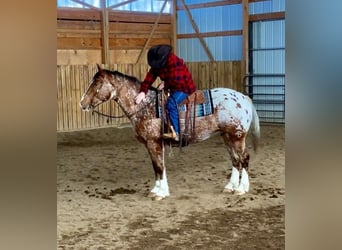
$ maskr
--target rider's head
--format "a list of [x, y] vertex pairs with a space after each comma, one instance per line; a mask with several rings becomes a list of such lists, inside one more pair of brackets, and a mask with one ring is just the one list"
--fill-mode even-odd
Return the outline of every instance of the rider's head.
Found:
[[169, 55], [172, 49], [173, 48], [169, 45], [157, 45], [150, 48], [147, 55], [148, 63], [152, 68], [161, 68], [165, 66]]

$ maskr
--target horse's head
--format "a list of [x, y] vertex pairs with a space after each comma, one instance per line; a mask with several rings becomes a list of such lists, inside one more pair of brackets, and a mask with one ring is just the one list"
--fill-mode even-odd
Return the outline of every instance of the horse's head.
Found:
[[103, 103], [113, 98], [114, 92], [114, 88], [110, 81], [110, 75], [107, 71], [102, 69], [99, 65], [97, 65], [98, 69], [98, 71], [94, 76], [91, 81], [89, 86], [85, 92], [82, 96], [80, 103], [81, 108], [85, 111], [87, 111], [91, 110], [102, 103]]

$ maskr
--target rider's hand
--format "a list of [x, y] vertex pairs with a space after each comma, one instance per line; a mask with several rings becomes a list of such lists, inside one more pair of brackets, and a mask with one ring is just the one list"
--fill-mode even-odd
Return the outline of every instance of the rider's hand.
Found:
[[140, 92], [135, 98], [135, 103], [137, 104], [141, 103], [140, 102], [145, 100], [145, 96], [146, 96], [144, 92]]
[[164, 87], [164, 82], [161, 82], [158, 86], [158, 90], [162, 90]]

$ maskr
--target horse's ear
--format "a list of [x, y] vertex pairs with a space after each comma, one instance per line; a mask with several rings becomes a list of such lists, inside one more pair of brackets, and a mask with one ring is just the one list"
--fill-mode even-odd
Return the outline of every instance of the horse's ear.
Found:
[[98, 63], [97, 66], [98, 71], [101, 71], [102, 69], [100, 65]]

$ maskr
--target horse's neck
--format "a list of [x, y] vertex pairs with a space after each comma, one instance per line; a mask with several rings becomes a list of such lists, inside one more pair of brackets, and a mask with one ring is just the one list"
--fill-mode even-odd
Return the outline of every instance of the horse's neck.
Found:
[[130, 84], [122, 83], [117, 89], [116, 98], [117, 96], [116, 101], [125, 113], [128, 115], [135, 113], [138, 107], [138, 106], [135, 102], [135, 97], [138, 93], [138, 88]]
[[144, 116], [149, 115], [155, 115], [150, 107], [155, 105], [151, 104], [154, 100], [155, 99], [148, 94], [146, 97], [146, 100], [138, 104], [135, 103], [135, 98], [138, 94], [139, 93], [140, 85], [137, 85], [133, 83], [130, 83], [124, 82], [117, 88], [116, 101], [119, 105], [123, 111], [128, 117], [130, 119], [134, 117], [138, 118], [140, 114], [144, 113]]

